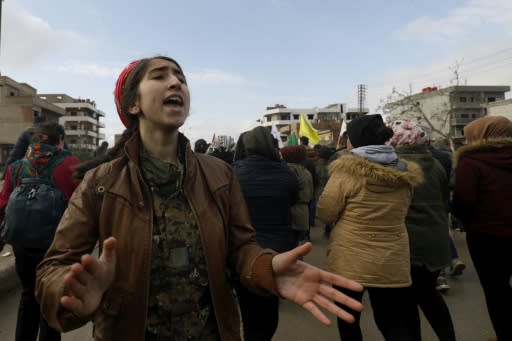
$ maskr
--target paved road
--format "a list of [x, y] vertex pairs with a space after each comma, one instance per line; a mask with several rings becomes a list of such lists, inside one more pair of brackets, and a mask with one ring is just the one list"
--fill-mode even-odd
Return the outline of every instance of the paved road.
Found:
[[[462, 259], [467, 262], [468, 267], [462, 277], [458, 279], [451, 279], [450, 284], [453, 288], [444, 295], [451, 312], [455, 327], [458, 340], [465, 341], [484, 341], [494, 335], [485, 308], [482, 292], [473, 267], [469, 259], [463, 238], [463, 234], [456, 232], [455, 239]], [[325, 327], [315, 320], [305, 311], [290, 302], [283, 301], [281, 307], [280, 324], [273, 341], [284, 341], [338, 340], [336, 325]], [[16, 289], [0, 296], [0, 340], [13, 340], [16, 317], [17, 302], [19, 298], [19, 290]], [[315, 247], [311, 255], [306, 258], [307, 261], [321, 267], [325, 258], [325, 251], [326, 241], [322, 236], [320, 227], [312, 229], [312, 237]], [[362, 328], [366, 340], [375, 341], [383, 341], [382, 337], [376, 329], [371, 314], [371, 308], [365, 295], [365, 311], [362, 316]], [[87, 325], [82, 328], [72, 332], [64, 334], [63, 341], [80, 341], [91, 340], [91, 326]], [[422, 328], [423, 336], [423, 341], [432, 341], [437, 340], [428, 324], [423, 320]]]

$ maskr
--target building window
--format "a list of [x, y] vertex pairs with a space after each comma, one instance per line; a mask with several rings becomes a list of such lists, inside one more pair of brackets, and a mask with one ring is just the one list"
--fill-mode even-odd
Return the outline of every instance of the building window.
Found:
[[70, 112], [70, 116], [77, 116], [77, 113], [75, 111], [71, 111], [73, 112]]
[[467, 102], [467, 98], [465, 97], [459, 97], [459, 101], [462, 103]]
[[496, 97], [488, 97], [487, 100], [489, 102], [495, 102], [496, 101]]
[[299, 120], [300, 116], [301, 115], [295, 114], [293, 116], [294, 121], [295, 120]]
[[471, 97], [469, 98], [470, 102], [474, 102], [474, 97]]
[[290, 120], [290, 115], [288, 114], [284, 114], [286, 115], [280, 115], [280, 119], [283, 120]]
[[270, 122], [271, 120], [271, 116], [267, 116], [266, 118], [266, 122]]
[[467, 114], [460, 114], [460, 117], [463, 118], [469, 118], [469, 115]]
[[314, 118], [314, 114], [308, 114], [307, 116], [308, 120], [313, 120]]

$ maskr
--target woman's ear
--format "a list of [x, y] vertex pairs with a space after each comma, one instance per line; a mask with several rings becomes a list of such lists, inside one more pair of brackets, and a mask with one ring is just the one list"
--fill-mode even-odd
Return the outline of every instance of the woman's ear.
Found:
[[140, 113], [140, 109], [138, 105], [137, 104], [133, 104], [135, 105], [130, 106], [128, 110], [130, 114], [136, 115]]

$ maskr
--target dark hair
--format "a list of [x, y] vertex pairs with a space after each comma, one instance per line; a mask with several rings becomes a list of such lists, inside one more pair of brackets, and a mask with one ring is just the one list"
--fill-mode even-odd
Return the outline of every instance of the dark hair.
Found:
[[309, 143], [309, 138], [305, 136], [301, 136], [299, 139], [301, 144], [308, 145]]
[[199, 139], [195, 142], [194, 147], [194, 152], [201, 153], [205, 154], [207, 150], [209, 146], [209, 144], [203, 139]]
[[31, 140], [34, 143], [46, 143], [52, 145], [57, 145], [64, 139], [65, 135], [65, 131], [62, 125], [55, 122], [43, 122], [36, 128], [34, 130]]
[[[150, 62], [156, 59], [161, 59], [169, 61], [177, 65], [178, 68], [183, 72], [181, 67], [174, 59], [164, 56], [156, 56], [154, 57], [141, 59], [127, 77], [124, 83], [123, 90], [120, 102], [121, 108], [123, 113], [128, 113], [128, 109], [135, 103], [139, 95], [139, 85], [147, 69]], [[127, 114], [128, 119], [132, 122], [131, 126], [122, 133], [121, 137], [113, 147], [107, 150], [106, 154], [101, 157], [81, 163], [75, 168], [74, 177], [79, 180], [82, 179], [87, 171], [100, 165], [106, 162], [108, 162], [122, 155], [124, 146], [129, 139], [138, 132], [138, 116]]]

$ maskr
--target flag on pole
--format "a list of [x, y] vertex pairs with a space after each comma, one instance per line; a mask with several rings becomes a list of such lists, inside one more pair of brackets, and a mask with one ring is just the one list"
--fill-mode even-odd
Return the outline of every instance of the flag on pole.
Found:
[[283, 143], [279, 132], [276, 125], [274, 124], [272, 124], [271, 131], [271, 133], [273, 136], [278, 142], [278, 147], [281, 148], [283, 147]]
[[309, 141], [314, 145], [318, 144], [320, 140], [320, 138], [317, 131], [313, 127], [310, 122], [306, 119], [303, 113], [301, 113], [300, 117], [300, 121], [299, 136], [304, 136], [308, 137]]
[[340, 131], [340, 137], [345, 133], [347, 129], [347, 125], [345, 120], [343, 120]]
[[347, 127], [346, 120], [343, 119], [343, 121], [341, 125], [340, 131], [337, 143], [339, 146], [342, 137], [345, 132], [347, 131]]
[[287, 146], [291, 146], [298, 145], [298, 142], [297, 137], [294, 131], [292, 131], [288, 138], [287, 145]]

